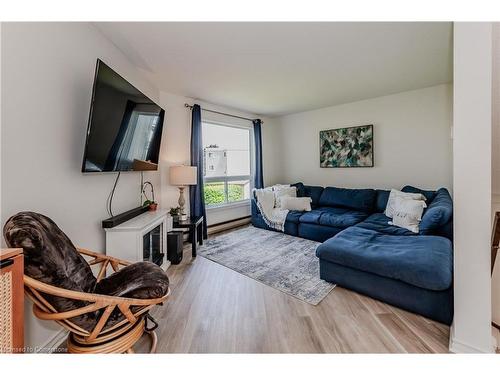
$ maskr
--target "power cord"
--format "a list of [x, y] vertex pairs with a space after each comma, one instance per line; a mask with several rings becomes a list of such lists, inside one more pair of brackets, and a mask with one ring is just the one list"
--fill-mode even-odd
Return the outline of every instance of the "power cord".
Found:
[[106, 203], [107, 209], [108, 214], [112, 217], [114, 216], [112, 210], [112, 204], [113, 198], [116, 188], [118, 181], [120, 177], [121, 172], [118, 172], [117, 176], [114, 183], [113, 187], [109, 195]]
[[143, 203], [142, 198], [143, 191], [144, 187], [144, 175], [143, 171], [141, 171], [141, 175], [140, 190], [140, 201], [139, 203], [141, 207]]

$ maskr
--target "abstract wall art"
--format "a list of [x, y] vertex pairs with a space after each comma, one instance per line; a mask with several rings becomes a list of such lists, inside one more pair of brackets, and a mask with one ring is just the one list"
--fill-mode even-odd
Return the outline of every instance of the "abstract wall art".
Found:
[[320, 167], [325, 168], [365, 167], [374, 167], [373, 146], [373, 125], [364, 125], [362, 126], [350, 127], [320, 131]]

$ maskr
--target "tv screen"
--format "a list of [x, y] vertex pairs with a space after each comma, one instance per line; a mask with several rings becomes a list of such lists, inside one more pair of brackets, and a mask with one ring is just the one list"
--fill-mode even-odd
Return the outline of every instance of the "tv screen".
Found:
[[164, 115], [164, 110], [155, 103], [98, 58], [96, 69], [84, 155], [82, 167], [82, 172], [104, 172], [157, 170]]

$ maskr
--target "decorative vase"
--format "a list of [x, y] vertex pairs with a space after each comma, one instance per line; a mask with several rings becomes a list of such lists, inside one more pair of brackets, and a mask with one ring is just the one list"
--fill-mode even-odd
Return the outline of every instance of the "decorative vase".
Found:
[[156, 203], [152, 203], [154, 204], [150, 204], [149, 207], [149, 211], [156, 211], [158, 206], [158, 204]]

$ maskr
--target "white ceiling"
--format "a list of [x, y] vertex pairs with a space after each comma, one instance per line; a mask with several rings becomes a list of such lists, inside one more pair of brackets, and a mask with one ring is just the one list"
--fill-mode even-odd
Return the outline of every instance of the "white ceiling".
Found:
[[177, 23], [115, 22], [96, 24], [103, 34], [125, 53], [136, 66], [144, 71], [161, 90], [235, 108], [252, 113], [271, 116], [287, 114], [411, 90], [452, 81], [452, 23], [196, 23]]

